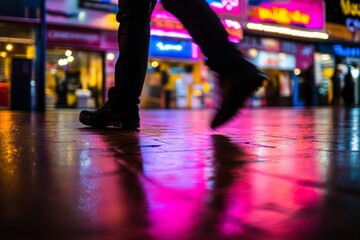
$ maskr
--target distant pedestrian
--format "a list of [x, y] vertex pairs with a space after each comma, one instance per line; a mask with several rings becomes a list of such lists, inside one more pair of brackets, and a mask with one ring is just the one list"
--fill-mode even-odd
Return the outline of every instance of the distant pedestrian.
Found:
[[171, 107], [171, 103], [172, 91], [169, 86], [170, 84], [170, 74], [168, 69], [164, 68], [162, 68], [161, 71], [161, 83], [163, 96], [164, 104], [166, 109], [170, 109]]
[[331, 79], [332, 81], [332, 87], [333, 91], [332, 92], [332, 105], [335, 106], [340, 106], [341, 104], [341, 89], [342, 75], [342, 70], [337, 68], [334, 73], [334, 74]]
[[[120, 54], [115, 67], [115, 86], [110, 88], [108, 94], [109, 99], [104, 105], [94, 111], [85, 110], [80, 113], [79, 119], [83, 124], [94, 127], [116, 126], [125, 129], [136, 129], [140, 128], [139, 103], [147, 68], [150, 33], [150, 19], [157, 0], [118, 0], [119, 10], [117, 14], [117, 19], [120, 23], [118, 34], [118, 42]], [[211, 124], [211, 128], [216, 128], [231, 119], [243, 105], [245, 101], [262, 83], [267, 77], [252, 64], [248, 62], [230, 41], [227, 33], [218, 17], [211, 9], [205, 0], [160, 0], [165, 9], [179, 19], [207, 58], [207, 64], [213, 71], [218, 73], [222, 92], [222, 102]]]
[[304, 82], [304, 105], [308, 107], [314, 105], [314, 94], [315, 82], [314, 69], [314, 65], [312, 64], [303, 72]]
[[355, 86], [351, 72], [351, 68], [349, 67], [348, 66], [348, 71], [345, 76], [344, 79], [344, 86], [342, 90], [342, 94], [345, 105], [346, 106], [352, 106], [354, 103], [355, 99], [354, 90]]

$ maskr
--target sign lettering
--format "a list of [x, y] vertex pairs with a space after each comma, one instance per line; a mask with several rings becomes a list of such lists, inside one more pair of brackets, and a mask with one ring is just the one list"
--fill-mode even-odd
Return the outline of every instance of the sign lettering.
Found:
[[250, 14], [252, 17], [256, 17], [261, 20], [264, 21], [268, 20], [276, 22], [277, 23], [290, 25], [288, 24], [296, 24], [307, 25], [311, 22], [310, 21], [311, 18], [309, 14], [303, 13], [301, 11], [297, 10], [291, 11], [285, 8], [273, 7], [269, 8], [259, 7], [255, 7], [251, 9]]
[[341, 8], [342, 11], [345, 16], [355, 16], [360, 17], [360, 3], [353, 3], [349, 0], [341, 0], [340, 4]]

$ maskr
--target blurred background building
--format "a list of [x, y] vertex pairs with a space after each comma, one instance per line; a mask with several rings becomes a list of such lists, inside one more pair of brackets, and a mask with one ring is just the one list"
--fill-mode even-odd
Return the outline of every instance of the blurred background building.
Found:
[[[248, 107], [287, 106], [359, 105], [360, 30], [360, 4], [354, 0], [206, 0], [212, 9], [218, 14], [229, 34], [231, 40], [245, 56], [270, 76], [271, 80], [265, 83], [248, 102]], [[107, 89], [114, 84], [114, 66], [119, 53], [117, 49], [117, 32], [118, 24], [115, 19], [118, 0], [13, 0], [0, 0], [2, 7], [0, 11], [0, 109], [43, 109], [72, 108], [96, 108], [106, 100]], [[141, 101], [142, 108], [190, 108], [195, 109], [213, 107], [216, 103], [216, 77], [204, 64], [204, 57], [180, 22], [165, 10], [159, 1], [152, 16], [151, 29], [150, 55], [147, 74]]]

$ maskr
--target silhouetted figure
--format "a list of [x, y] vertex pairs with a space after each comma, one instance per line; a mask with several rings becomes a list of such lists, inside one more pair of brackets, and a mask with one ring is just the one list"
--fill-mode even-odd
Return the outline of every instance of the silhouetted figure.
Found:
[[354, 93], [354, 82], [351, 74], [351, 70], [349, 66], [348, 69], [348, 71], [344, 78], [344, 87], [342, 91], [342, 95], [344, 102], [345, 105], [348, 106], [352, 106], [354, 103], [355, 98]]
[[170, 76], [167, 70], [163, 70], [161, 73], [161, 82], [164, 95], [165, 108], [167, 109], [171, 108], [171, 100], [172, 92], [169, 88], [168, 86], [170, 78]]
[[56, 89], [55, 89], [57, 96], [56, 102], [55, 106], [58, 108], [64, 108], [68, 107], [67, 96], [68, 93], [67, 86], [66, 78], [62, 77], [56, 79]]
[[279, 80], [277, 76], [276, 77], [270, 80], [264, 82], [265, 89], [266, 93], [266, 100], [267, 106], [279, 106], [280, 98]]
[[341, 86], [342, 72], [340, 69], [336, 69], [332, 78], [333, 89], [332, 90], [333, 97], [332, 100], [332, 105], [337, 106], [339, 106], [341, 102]]
[[313, 104], [314, 96], [313, 92], [314, 92], [315, 83], [314, 76], [314, 65], [310, 65], [303, 73], [304, 81], [304, 105], [307, 106], [312, 106]]

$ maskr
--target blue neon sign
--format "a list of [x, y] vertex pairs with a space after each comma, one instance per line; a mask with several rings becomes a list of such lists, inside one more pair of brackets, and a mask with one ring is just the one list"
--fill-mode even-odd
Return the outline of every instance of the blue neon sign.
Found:
[[360, 57], [360, 47], [345, 47], [341, 45], [333, 45], [333, 47], [335, 54], [340, 56], [347, 57]]
[[171, 57], [187, 59], [192, 59], [193, 44], [192, 44], [191, 40], [181, 39], [168, 39], [156, 36], [151, 36], [150, 41], [149, 55], [151, 56], [160, 57]]

